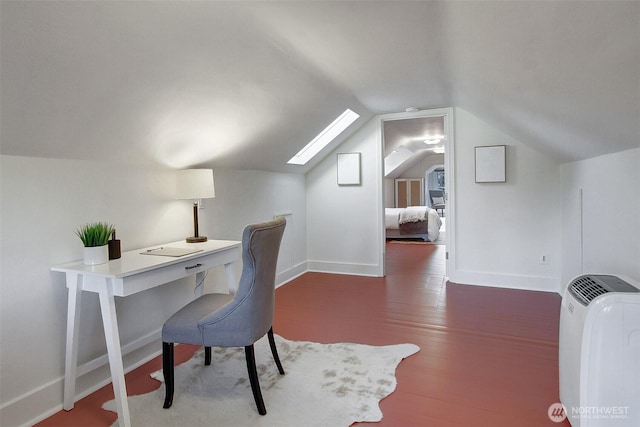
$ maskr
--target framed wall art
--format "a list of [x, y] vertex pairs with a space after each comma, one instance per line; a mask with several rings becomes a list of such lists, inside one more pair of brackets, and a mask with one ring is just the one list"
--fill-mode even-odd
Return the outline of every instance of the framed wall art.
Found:
[[506, 182], [506, 145], [496, 145], [494, 146], [479, 146], [475, 147], [475, 183], [491, 183]]
[[337, 181], [338, 185], [361, 185], [361, 180], [360, 153], [337, 153]]

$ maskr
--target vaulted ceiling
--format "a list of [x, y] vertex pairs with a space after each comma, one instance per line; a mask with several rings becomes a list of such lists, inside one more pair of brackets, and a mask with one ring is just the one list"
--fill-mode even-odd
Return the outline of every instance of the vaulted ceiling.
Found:
[[408, 107], [431, 108], [445, 106], [461, 107], [512, 136], [563, 162], [581, 159], [640, 146], [640, 2], [634, 1], [441, 1], [432, 1], [142, 2], [0, 2], [1, 106], [0, 141], [2, 153], [28, 156], [137, 162], [157, 162], [177, 168], [205, 164], [221, 167], [306, 173], [318, 160], [304, 166], [289, 166], [285, 162], [347, 107], [362, 115], [351, 129], [355, 130], [375, 114], [404, 111]]

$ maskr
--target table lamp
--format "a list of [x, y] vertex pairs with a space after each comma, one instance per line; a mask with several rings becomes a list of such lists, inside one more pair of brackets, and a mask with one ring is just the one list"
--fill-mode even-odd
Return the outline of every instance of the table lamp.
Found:
[[177, 171], [176, 180], [176, 198], [181, 199], [194, 199], [193, 209], [194, 231], [194, 236], [185, 238], [188, 243], [206, 242], [208, 237], [199, 235], [198, 224], [198, 208], [200, 204], [200, 200], [204, 198], [215, 198], [215, 193], [213, 171], [210, 169], [188, 169]]

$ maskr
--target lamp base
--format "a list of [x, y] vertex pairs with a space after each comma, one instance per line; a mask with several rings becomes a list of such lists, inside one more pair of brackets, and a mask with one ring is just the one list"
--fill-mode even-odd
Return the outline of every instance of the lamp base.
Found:
[[187, 237], [186, 240], [187, 243], [198, 243], [205, 242], [208, 240], [206, 236], [194, 236], [190, 237]]

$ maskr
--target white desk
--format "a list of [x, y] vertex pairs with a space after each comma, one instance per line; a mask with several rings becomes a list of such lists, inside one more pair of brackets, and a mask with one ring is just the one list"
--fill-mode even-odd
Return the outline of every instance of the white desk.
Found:
[[189, 244], [184, 241], [168, 243], [160, 246], [191, 248], [201, 249], [200, 252], [179, 257], [140, 254], [148, 249], [159, 247], [144, 248], [123, 253], [121, 258], [101, 265], [87, 266], [80, 261], [52, 267], [52, 271], [65, 273], [68, 290], [68, 303], [64, 396], [64, 410], [71, 410], [74, 405], [79, 331], [81, 307], [81, 292], [85, 291], [98, 293], [99, 297], [109, 361], [119, 421], [119, 425], [129, 427], [130, 421], [115, 303], [115, 296], [124, 297], [179, 279], [192, 275], [196, 276], [195, 296], [202, 295], [205, 272], [212, 267], [224, 265], [229, 288], [233, 292], [236, 285], [233, 262], [239, 259], [241, 242], [231, 241], [210, 240], [206, 242]]

